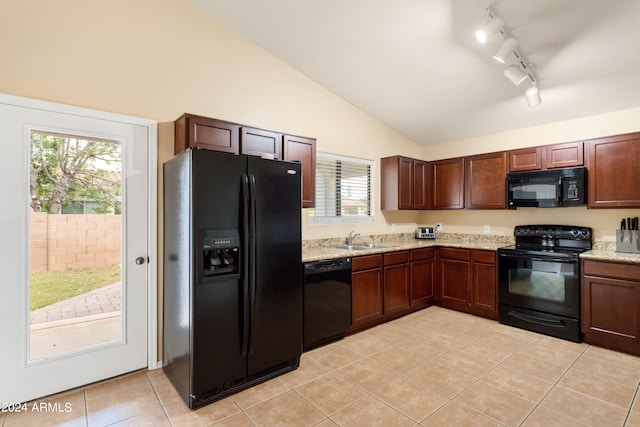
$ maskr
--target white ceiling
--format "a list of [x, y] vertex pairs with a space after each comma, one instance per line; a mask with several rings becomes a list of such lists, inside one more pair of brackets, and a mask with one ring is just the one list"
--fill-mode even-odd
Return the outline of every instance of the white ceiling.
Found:
[[[640, 106], [640, 0], [244, 0], [189, 0], [193, 5], [338, 95], [421, 145], [439, 143]], [[529, 82], [516, 87], [503, 76], [504, 66], [491, 58], [502, 42], [499, 35], [482, 46], [475, 40], [474, 31], [485, 21], [487, 5], [505, 21], [504, 30], [519, 40], [518, 50], [532, 66], [540, 88], [542, 104], [534, 108], [528, 107], [523, 94]]]

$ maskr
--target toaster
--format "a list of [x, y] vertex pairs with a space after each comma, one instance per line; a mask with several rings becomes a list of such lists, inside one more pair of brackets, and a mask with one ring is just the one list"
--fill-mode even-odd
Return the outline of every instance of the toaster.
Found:
[[418, 226], [415, 233], [415, 238], [420, 239], [435, 239], [436, 237], [436, 227], [434, 226]]

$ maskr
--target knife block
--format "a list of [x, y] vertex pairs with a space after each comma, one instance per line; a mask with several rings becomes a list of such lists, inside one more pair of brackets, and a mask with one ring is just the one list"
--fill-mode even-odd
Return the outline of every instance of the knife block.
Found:
[[616, 230], [616, 252], [633, 253], [640, 253], [640, 242], [639, 237], [640, 231], [636, 230]]

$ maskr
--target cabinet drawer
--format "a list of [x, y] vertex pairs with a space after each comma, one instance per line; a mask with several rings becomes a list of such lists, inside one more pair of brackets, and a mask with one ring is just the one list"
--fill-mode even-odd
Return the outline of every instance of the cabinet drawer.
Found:
[[416, 261], [426, 259], [430, 259], [434, 258], [435, 254], [435, 249], [433, 248], [425, 248], [423, 249], [415, 249], [411, 251], [411, 261]]
[[356, 257], [352, 259], [352, 271], [356, 271], [369, 269], [382, 267], [383, 262], [383, 258], [381, 253], [376, 255], [370, 255], [366, 256]]
[[401, 252], [384, 253], [384, 265], [390, 265], [404, 263], [408, 263], [409, 259], [409, 251], [399, 251]]
[[479, 263], [495, 264], [496, 260], [496, 253], [492, 251], [477, 250], [473, 250], [473, 261]]
[[446, 248], [439, 248], [439, 257], [442, 259], [450, 259], [455, 260], [470, 261], [470, 250], [466, 249]]
[[589, 261], [585, 260], [583, 263], [583, 274], [586, 275], [608, 277], [634, 280], [635, 281], [640, 281], [640, 265], [627, 264], [608, 262]]

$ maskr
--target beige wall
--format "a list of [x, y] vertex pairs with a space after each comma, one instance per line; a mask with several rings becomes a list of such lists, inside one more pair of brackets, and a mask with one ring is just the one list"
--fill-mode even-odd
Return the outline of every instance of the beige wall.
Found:
[[[554, 123], [547, 125], [517, 130], [491, 135], [424, 147], [423, 158], [427, 160], [434, 160], [527, 147], [583, 140], [618, 134], [640, 131], [640, 107], [621, 111]], [[500, 210], [476, 211], [472, 210], [454, 211], [431, 211], [422, 213], [421, 220], [424, 224], [443, 223], [444, 231], [460, 232], [483, 233], [485, 224], [490, 225], [492, 234], [510, 235], [515, 225], [524, 224], [565, 224], [587, 226], [594, 228], [594, 237], [598, 240], [615, 240], [615, 230], [619, 225], [621, 217], [640, 216], [640, 209], [588, 209], [584, 207], [556, 209], [520, 208], [516, 210]]]
[[[0, 92], [159, 120], [159, 164], [171, 157], [173, 144], [172, 123], [181, 113], [189, 112], [304, 136], [317, 138], [318, 151], [351, 156], [362, 156], [377, 161], [381, 157], [396, 154], [420, 157], [421, 147], [351, 105], [251, 43], [235, 34], [181, 0], [117, 0], [106, 2], [61, 0], [54, 2], [28, 0], [13, 2], [2, 0], [0, 12]], [[346, 235], [353, 225], [327, 226], [309, 226], [305, 219], [304, 238], [322, 237], [326, 235]], [[380, 212], [376, 210], [375, 223], [354, 226], [365, 232], [389, 231]], [[411, 230], [417, 221], [417, 213], [405, 214], [400, 218]], [[377, 174], [374, 180], [374, 206], [379, 206]]]

